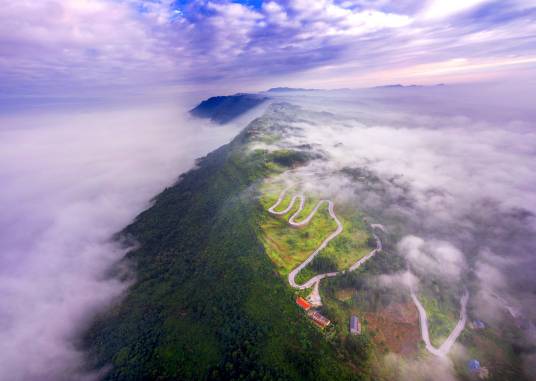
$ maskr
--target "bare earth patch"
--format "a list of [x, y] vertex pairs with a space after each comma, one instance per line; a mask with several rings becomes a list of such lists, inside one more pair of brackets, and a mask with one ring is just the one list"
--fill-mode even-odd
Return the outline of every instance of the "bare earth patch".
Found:
[[412, 303], [407, 303], [401, 304], [397, 303], [389, 306], [374, 313], [366, 313], [365, 317], [368, 323], [368, 330], [376, 333], [374, 340], [376, 344], [380, 346], [384, 345], [389, 351], [409, 357], [415, 355], [418, 351], [418, 345], [421, 340], [419, 326], [418, 314], [415, 307]]

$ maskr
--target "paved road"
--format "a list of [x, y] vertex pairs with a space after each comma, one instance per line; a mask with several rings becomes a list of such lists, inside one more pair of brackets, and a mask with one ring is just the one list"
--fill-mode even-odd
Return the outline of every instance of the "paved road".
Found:
[[[298, 199], [300, 200], [299, 208], [289, 219], [289, 224], [293, 226], [302, 226], [307, 225], [324, 203], [328, 203], [328, 210], [331, 217], [337, 223], [337, 229], [329, 235], [313, 253], [311, 253], [307, 259], [289, 273], [288, 278], [289, 284], [294, 288], [302, 290], [307, 289], [319, 283], [323, 279], [329, 277], [333, 277], [346, 271], [338, 272], [331, 272], [317, 275], [302, 284], [297, 284], [295, 280], [296, 276], [327, 246], [329, 242], [338, 236], [343, 230], [342, 224], [336, 215], [334, 209], [334, 203], [330, 200], [320, 200], [315, 206], [308, 216], [298, 222], [296, 220], [303, 210], [305, 202], [305, 198], [303, 194], [294, 195], [289, 204], [284, 210], [280, 211], [276, 210], [284, 199], [290, 187], [284, 189], [280, 194], [277, 201], [267, 210], [274, 215], [283, 215], [287, 213], [291, 210]], [[350, 267], [348, 271], [354, 271], [369, 259], [382, 249], [381, 240], [374, 234], [377, 243], [377, 247], [364, 257], [360, 259]], [[383, 226], [379, 225], [370, 225], [374, 228], [378, 228], [383, 230]], [[318, 294], [318, 286], [315, 286], [316, 294]], [[320, 300], [319, 295], [312, 295]]]
[[[292, 187], [288, 187], [281, 192], [277, 201], [268, 210], [271, 214], [278, 215], [285, 215], [291, 210], [298, 199], [300, 200], [299, 208], [289, 219], [289, 224], [296, 227], [307, 225], [314, 216], [323, 203], [327, 203], [330, 216], [334, 219], [337, 224], [337, 229], [329, 235], [313, 253], [302, 263], [289, 273], [288, 278], [289, 284], [294, 288], [302, 290], [307, 289], [314, 286], [312, 293], [308, 297], [314, 306], [319, 306], [322, 304], [319, 292], [319, 284], [322, 279], [336, 276], [347, 271], [353, 271], [357, 269], [376, 254], [382, 250], [382, 243], [379, 237], [373, 232], [377, 247], [368, 254], [357, 261], [347, 270], [336, 272], [332, 272], [316, 275], [302, 284], [297, 284], [295, 278], [318, 254], [322, 250], [327, 246], [329, 242], [335, 238], [343, 231], [343, 227], [336, 215], [334, 211], [334, 203], [330, 200], [320, 200], [308, 216], [297, 223], [296, 219], [304, 209], [305, 199], [303, 194], [294, 195], [289, 204], [284, 210], [280, 211], [276, 210], [284, 199], [288, 191]], [[421, 330], [421, 335], [427, 350], [431, 353], [439, 357], [445, 357], [465, 327], [467, 318], [466, 313], [466, 308], [469, 297], [468, 291], [465, 290], [460, 303], [461, 307], [460, 318], [456, 326], [448, 337], [439, 348], [435, 348], [430, 342], [427, 314], [412, 288], [411, 293], [411, 297], [418, 310]], [[380, 224], [370, 224], [371, 228], [380, 230], [385, 232], [385, 228]]]
[[411, 297], [418, 310], [421, 330], [421, 335], [427, 350], [431, 353], [439, 357], [445, 357], [449, 352], [457, 339], [465, 327], [467, 318], [466, 310], [469, 294], [467, 290], [465, 290], [460, 303], [460, 317], [458, 323], [445, 341], [441, 345], [439, 348], [434, 347], [431, 343], [429, 335], [428, 321], [426, 311], [418, 299], [413, 289], [411, 291]]

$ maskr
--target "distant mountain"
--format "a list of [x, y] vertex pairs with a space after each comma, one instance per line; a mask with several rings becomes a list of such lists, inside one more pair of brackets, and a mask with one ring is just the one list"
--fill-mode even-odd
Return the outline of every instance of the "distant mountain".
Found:
[[224, 96], [216, 96], [203, 101], [189, 112], [195, 117], [210, 119], [215, 122], [221, 124], [227, 123], [240, 116], [253, 108], [268, 100], [270, 98], [254, 94], [234, 94], [236, 95]]
[[319, 90], [315, 89], [297, 88], [285, 87], [278, 87], [274, 88], [270, 88], [267, 92], [290, 92], [294, 92], [313, 91], [317, 91]]
[[411, 85], [394, 84], [378, 86], [373, 87], [373, 89], [385, 89], [404, 88], [415, 88], [434, 87], [438, 87], [445, 86], [445, 84], [441, 83], [440, 84], [432, 85], [428, 86], [411, 84]]
[[389, 84], [391, 85], [388, 85], [376, 86], [372, 88], [379, 89], [384, 89], [401, 88], [413, 88], [418, 86], [416, 85], [409, 85], [393, 84]]

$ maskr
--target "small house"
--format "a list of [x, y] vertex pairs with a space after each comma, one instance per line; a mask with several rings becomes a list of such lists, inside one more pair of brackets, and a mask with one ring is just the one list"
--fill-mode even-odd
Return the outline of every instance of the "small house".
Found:
[[468, 361], [468, 367], [469, 371], [475, 373], [479, 372], [480, 368], [480, 364], [478, 360], [474, 359], [470, 359], [472, 360]]
[[485, 329], [486, 327], [484, 322], [480, 320], [474, 320], [472, 323], [472, 328], [476, 330], [478, 330]]
[[353, 315], [352, 315], [350, 319], [350, 333], [353, 335], [359, 335], [361, 332], [361, 325], [359, 320], [357, 316]]
[[325, 317], [317, 311], [309, 311], [308, 314], [309, 318], [311, 318], [319, 327], [323, 328], [327, 327], [330, 323], [329, 319]]
[[296, 304], [302, 308], [303, 310], [308, 311], [312, 306], [308, 301], [301, 297], [297, 297], [296, 300]]

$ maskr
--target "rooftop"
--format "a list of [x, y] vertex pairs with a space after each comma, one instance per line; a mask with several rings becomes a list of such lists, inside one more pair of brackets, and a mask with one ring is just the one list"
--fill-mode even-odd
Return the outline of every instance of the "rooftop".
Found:
[[480, 369], [480, 364], [478, 360], [474, 359], [473, 359], [468, 362], [468, 367], [471, 371], [475, 371]]
[[354, 315], [352, 315], [350, 319], [350, 332], [353, 334], [360, 334], [361, 330], [361, 326], [358, 317]]
[[301, 297], [297, 297], [296, 300], [296, 304], [300, 306], [300, 307], [306, 311], [308, 311], [312, 306], [310, 303], [303, 298]]
[[309, 317], [318, 325], [322, 328], [324, 328], [330, 324], [330, 320], [318, 312], [316, 311], [310, 311], [308, 314]]

